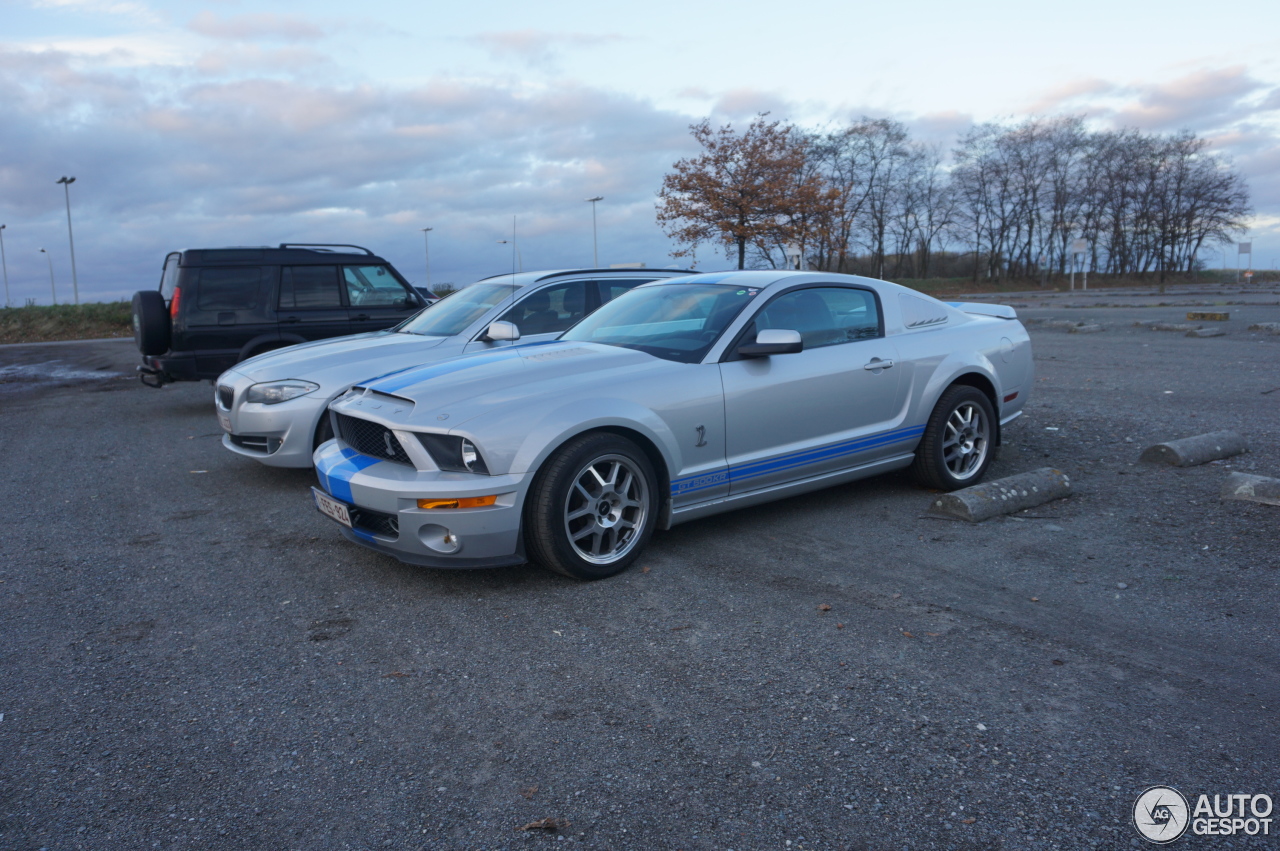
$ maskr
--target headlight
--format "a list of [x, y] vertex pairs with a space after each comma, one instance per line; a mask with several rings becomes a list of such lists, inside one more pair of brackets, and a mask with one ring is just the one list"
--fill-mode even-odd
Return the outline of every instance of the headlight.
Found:
[[469, 440], [462, 439], [460, 446], [461, 457], [464, 465], [470, 470], [474, 471], [479, 459], [479, 455], [475, 447]]
[[455, 472], [470, 472], [489, 476], [487, 467], [477, 448], [470, 440], [456, 436], [438, 434], [416, 433], [418, 439], [441, 470]]
[[308, 381], [288, 379], [280, 381], [266, 382], [253, 385], [247, 390], [246, 402], [269, 404], [278, 404], [307, 394], [319, 389], [319, 385]]

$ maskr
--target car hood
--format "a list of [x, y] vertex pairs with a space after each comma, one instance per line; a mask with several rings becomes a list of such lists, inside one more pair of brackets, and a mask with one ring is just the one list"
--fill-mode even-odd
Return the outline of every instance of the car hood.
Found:
[[[618, 387], [651, 373], [678, 370], [689, 366], [665, 360], [635, 350], [599, 344], [569, 341], [506, 348], [481, 354], [464, 356], [402, 370], [357, 384], [357, 388], [412, 401], [415, 405], [403, 424], [428, 426], [438, 430], [446, 419], [452, 428], [497, 406], [522, 405], [526, 400], [554, 398], [566, 401], [585, 394], [611, 393]], [[349, 412], [356, 413], [360, 406], [353, 405]]]
[[300, 344], [254, 357], [233, 367], [233, 371], [259, 382], [292, 378], [304, 379], [316, 373], [335, 367], [352, 370], [353, 380], [386, 370], [386, 366], [373, 365], [363, 370], [357, 368], [361, 364], [403, 354], [408, 355], [426, 351], [437, 347], [448, 338], [387, 331], [380, 331]]

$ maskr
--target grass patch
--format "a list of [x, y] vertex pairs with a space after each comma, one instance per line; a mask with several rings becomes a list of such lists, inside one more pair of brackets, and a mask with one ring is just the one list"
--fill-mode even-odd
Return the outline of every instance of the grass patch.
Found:
[[120, 337], [132, 337], [131, 303], [126, 301], [104, 303], [92, 303], [79, 305], [29, 306], [14, 308], [0, 308], [0, 344], [43, 342]]

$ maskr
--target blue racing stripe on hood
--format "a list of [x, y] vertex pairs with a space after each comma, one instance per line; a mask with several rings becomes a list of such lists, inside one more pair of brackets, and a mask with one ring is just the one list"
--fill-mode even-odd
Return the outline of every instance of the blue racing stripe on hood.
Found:
[[463, 355], [458, 358], [427, 366], [413, 367], [385, 375], [359, 385], [379, 392], [392, 394], [405, 388], [421, 382], [451, 374], [467, 369], [487, 365], [499, 361], [520, 357], [513, 347], [505, 347], [495, 351], [473, 355]]
[[354, 503], [350, 481], [355, 474], [364, 469], [380, 462], [381, 459], [363, 455], [350, 448], [344, 448], [336, 455], [322, 458], [316, 468], [317, 475], [324, 490], [335, 498], [348, 503]]

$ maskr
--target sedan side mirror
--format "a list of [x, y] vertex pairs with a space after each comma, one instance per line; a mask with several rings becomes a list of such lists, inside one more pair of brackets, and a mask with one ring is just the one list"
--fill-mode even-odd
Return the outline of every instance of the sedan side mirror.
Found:
[[738, 346], [737, 353], [740, 357], [747, 358], [763, 357], [780, 354], [797, 353], [803, 351], [803, 342], [799, 331], [784, 329], [766, 329], [758, 332], [755, 343], [748, 343]]
[[514, 323], [503, 321], [495, 321], [489, 325], [481, 339], [488, 342], [511, 341], [515, 341], [520, 339], [520, 332], [518, 328]]

